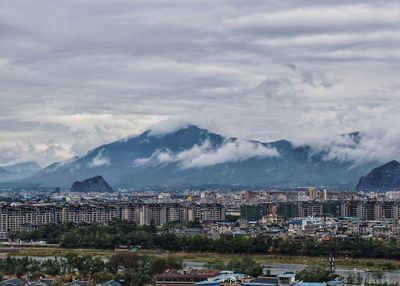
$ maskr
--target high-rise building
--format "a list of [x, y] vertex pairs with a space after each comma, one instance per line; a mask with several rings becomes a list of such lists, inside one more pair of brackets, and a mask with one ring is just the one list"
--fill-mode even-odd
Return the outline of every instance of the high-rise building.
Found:
[[298, 205], [294, 202], [280, 202], [278, 206], [278, 210], [279, 216], [286, 219], [291, 218], [297, 217], [298, 215]]

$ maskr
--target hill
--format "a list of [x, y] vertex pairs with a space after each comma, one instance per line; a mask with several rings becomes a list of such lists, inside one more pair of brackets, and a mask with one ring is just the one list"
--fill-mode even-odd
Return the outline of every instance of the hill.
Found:
[[396, 190], [400, 189], [400, 162], [394, 160], [376, 168], [371, 171], [365, 176], [361, 178], [358, 184], [356, 189], [360, 191], [381, 191]]
[[112, 192], [113, 190], [111, 186], [100, 176], [96, 176], [91, 178], [86, 179], [83, 181], [76, 181], [72, 184], [71, 188], [71, 192], [79, 192], [83, 193], [96, 192]]
[[42, 169], [41, 168], [40, 165], [33, 161], [29, 161], [31, 162], [26, 162], [10, 165], [8, 165], [0, 167], [0, 182], [13, 182], [22, 180], [32, 175]]
[[37, 162], [33, 161], [27, 161], [29, 162], [24, 162], [11, 165], [3, 166], [2, 167], [2, 168], [11, 173], [21, 173], [28, 172], [33, 173], [38, 171], [41, 170], [41, 167]]

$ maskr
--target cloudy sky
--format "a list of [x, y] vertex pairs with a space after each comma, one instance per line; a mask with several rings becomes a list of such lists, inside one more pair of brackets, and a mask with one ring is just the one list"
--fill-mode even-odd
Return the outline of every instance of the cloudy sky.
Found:
[[[390, 159], [399, 157], [400, 123], [400, 1], [371, 1], [310, 0], [276, 1], [154, 0], [133, 1], [123, 0], [104, 1], [100, 0], [40, 0], [36, 1], [6, 0], [0, 2], [0, 165], [33, 159], [43, 165], [83, 153], [96, 146], [127, 136], [139, 133], [157, 122], [192, 122], [226, 135], [266, 141], [287, 138], [299, 144], [309, 143], [317, 147], [325, 146], [339, 134], [360, 130], [369, 138], [356, 156]], [[332, 153], [336, 156], [351, 156], [339, 147]]]

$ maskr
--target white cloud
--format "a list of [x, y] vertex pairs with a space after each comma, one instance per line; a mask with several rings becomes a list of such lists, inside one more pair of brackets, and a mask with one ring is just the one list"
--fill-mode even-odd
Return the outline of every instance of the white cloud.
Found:
[[79, 158], [80, 157], [76, 156], [57, 162], [56, 162], [44, 168], [44, 170], [46, 173], [50, 173], [59, 169], [61, 169], [72, 164], [73, 164], [73, 168], [70, 170], [75, 169], [79, 169], [80, 167], [80, 165], [75, 163]]
[[[214, 1], [151, 0], [147, 1], [49, 1], [27, 1], [17, 0], [0, 2], [0, 144], [0, 164], [36, 159], [42, 165], [84, 153], [97, 146], [139, 133], [158, 122], [167, 119], [179, 122], [151, 128], [154, 135], [175, 130], [188, 122], [228, 136], [265, 141], [287, 138], [299, 144], [311, 144], [317, 148], [331, 145], [332, 136], [361, 129], [370, 139], [371, 147], [366, 143], [357, 157], [354, 149], [333, 148], [331, 156], [351, 158], [386, 158], [399, 156], [396, 144], [387, 138], [395, 137], [399, 124], [394, 125], [400, 106], [400, 87], [398, 83], [400, 67], [400, 2], [392, 0], [382, 1], [375, 0], [333, 1], [301, 0], [278, 1], [258, 0], [247, 3], [243, 1], [223, 1], [216, 5]], [[296, 69], [288, 69], [283, 63], [291, 63]], [[374, 126], [379, 122], [385, 122], [379, 129]], [[374, 142], [379, 145], [372, 149]]]
[[110, 165], [111, 161], [109, 158], [103, 155], [103, 150], [99, 150], [97, 155], [93, 158], [91, 162], [88, 163], [88, 167], [91, 168], [99, 167], [103, 166], [107, 166]]
[[334, 30], [340, 30], [344, 28], [350, 29], [367, 28], [372, 28], [371, 25], [378, 27], [382, 25], [387, 26], [398, 25], [400, 22], [400, 11], [389, 9], [390, 5], [381, 7], [374, 7], [367, 5], [338, 5], [334, 7], [311, 7], [290, 9], [283, 11], [259, 12], [235, 18], [227, 19], [224, 22], [227, 26], [236, 29], [258, 29], [265, 31], [276, 29], [279, 31], [283, 30], [294, 33], [293, 28], [297, 27], [300, 31], [304, 29], [311, 31], [325, 30], [329, 31]]
[[329, 146], [328, 153], [326, 157], [327, 160], [336, 159], [343, 161], [347, 161], [354, 162], [355, 165], [374, 162], [385, 163], [394, 159], [399, 160], [400, 158], [400, 147], [398, 143], [400, 140], [400, 132], [397, 130], [393, 130], [381, 135], [382, 134], [374, 134], [368, 133], [364, 134], [359, 144], [350, 144], [346, 145], [338, 144], [338, 142], [334, 142]]
[[[311, 146], [315, 152], [322, 151], [327, 153], [325, 160], [336, 160], [352, 162], [356, 165], [367, 163], [385, 163], [395, 159], [400, 160], [400, 129], [396, 127], [400, 125], [400, 120], [395, 111], [400, 107], [394, 103], [394, 107], [384, 106], [361, 107], [355, 108], [348, 106], [342, 106], [343, 115], [334, 110], [328, 111], [322, 116], [318, 117], [318, 122], [315, 121], [317, 117], [313, 114], [304, 114], [298, 117], [298, 124], [306, 128], [309, 126], [315, 126], [308, 132], [294, 134], [292, 140], [297, 145], [302, 145], [306, 144]], [[360, 131], [360, 142], [356, 143], [348, 136], [342, 136], [329, 132], [329, 128], [337, 128], [341, 127], [345, 134], [354, 131], [354, 126], [359, 126], [358, 131]], [[321, 132], [324, 128], [328, 129], [327, 132]]]
[[173, 153], [169, 150], [163, 151], [157, 151], [148, 158], [144, 158], [135, 160], [135, 165], [156, 164], [161, 164], [178, 163], [182, 169], [197, 168], [201, 168], [220, 164], [228, 162], [244, 161], [253, 158], [262, 158], [279, 156], [278, 150], [264, 146], [261, 143], [238, 140], [234, 141], [227, 141], [217, 148], [213, 147], [210, 141], [205, 141], [203, 144], [194, 146], [190, 149], [177, 153]]
[[188, 122], [182, 118], [174, 118], [176, 119], [165, 120], [158, 122], [150, 127], [150, 135], [157, 136], [161, 136], [170, 133], [172, 133], [180, 129], [188, 126]]

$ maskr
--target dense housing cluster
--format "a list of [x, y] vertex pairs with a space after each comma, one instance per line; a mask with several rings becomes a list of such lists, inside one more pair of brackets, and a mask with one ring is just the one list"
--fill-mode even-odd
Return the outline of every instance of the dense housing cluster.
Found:
[[[10, 233], [32, 231], [44, 225], [59, 225], [69, 222], [77, 224], [107, 224], [113, 220], [119, 220], [142, 226], [167, 226], [169, 233], [189, 235], [204, 235], [214, 239], [224, 236], [236, 237], [240, 236], [255, 237], [262, 235], [285, 237], [313, 237], [318, 239], [339, 238], [369, 237], [392, 239], [400, 238], [400, 192], [390, 192], [386, 194], [342, 192], [323, 189], [305, 188], [293, 190], [235, 191], [212, 190], [208, 191], [189, 190], [182, 192], [160, 192], [154, 191], [103, 193], [67, 193], [45, 194], [41, 197], [36, 194], [35, 201], [22, 198], [18, 203], [3, 203], [0, 207], [0, 235], [8, 238]], [[189, 222], [195, 223], [188, 227]]]

